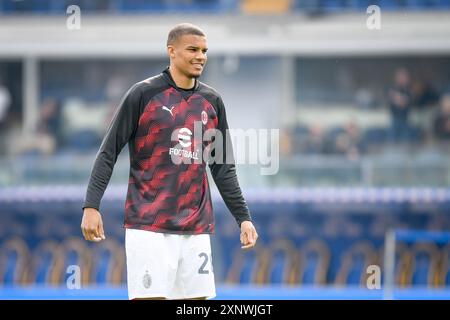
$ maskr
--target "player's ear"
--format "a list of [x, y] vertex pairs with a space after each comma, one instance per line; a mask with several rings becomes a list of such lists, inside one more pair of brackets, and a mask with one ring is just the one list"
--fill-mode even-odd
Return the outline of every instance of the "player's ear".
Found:
[[172, 45], [168, 45], [167, 47], [167, 51], [169, 58], [174, 59], [175, 57], [174, 47]]

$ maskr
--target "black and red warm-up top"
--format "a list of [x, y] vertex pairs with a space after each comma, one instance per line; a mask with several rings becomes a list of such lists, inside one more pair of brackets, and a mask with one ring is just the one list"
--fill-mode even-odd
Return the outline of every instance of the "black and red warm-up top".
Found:
[[[211, 174], [225, 203], [239, 225], [242, 221], [251, 220], [250, 213], [238, 182], [231, 143], [229, 137], [225, 108], [220, 95], [212, 88], [196, 79], [194, 88], [187, 90], [178, 88], [172, 78], [167, 67], [161, 74], [137, 83], [126, 93], [119, 106], [108, 129], [96, 157], [89, 182], [83, 208], [89, 207], [99, 209], [100, 203], [111, 176], [118, 156], [123, 147], [128, 143], [130, 162], [130, 171], [125, 209], [125, 228], [138, 229], [167, 233], [186, 234], [212, 233], [215, 227], [210, 189], [207, 176], [206, 165], [210, 168]], [[213, 154], [219, 159], [223, 159], [222, 163], [203, 157], [204, 150], [212, 143], [194, 135], [194, 128], [201, 128], [203, 133], [209, 129], [217, 129], [222, 133], [223, 148], [214, 148]], [[178, 157], [184, 161], [173, 162]]]

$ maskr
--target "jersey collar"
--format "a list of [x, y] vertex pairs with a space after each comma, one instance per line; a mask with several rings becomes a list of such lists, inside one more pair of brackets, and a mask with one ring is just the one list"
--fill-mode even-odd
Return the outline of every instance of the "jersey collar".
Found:
[[[166, 68], [162, 73], [165, 80], [173, 87], [179, 91], [192, 91], [190, 90], [183, 89], [178, 87], [172, 77], [169, 70], [169, 67], [166, 67]], [[195, 78], [195, 82], [192, 92], [197, 90], [199, 86], [199, 83], [198, 78]]]

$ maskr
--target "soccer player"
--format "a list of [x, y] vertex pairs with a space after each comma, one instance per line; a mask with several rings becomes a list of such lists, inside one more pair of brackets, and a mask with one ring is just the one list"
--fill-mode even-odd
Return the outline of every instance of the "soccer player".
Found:
[[[207, 43], [205, 33], [195, 25], [185, 23], [175, 26], [168, 35], [167, 48], [170, 64], [162, 73], [133, 85], [125, 95], [113, 118], [98, 152], [91, 174], [84, 203], [81, 227], [84, 238], [89, 241], [100, 241], [105, 238], [99, 206], [121, 149], [128, 143], [130, 159], [130, 172], [125, 211], [125, 245], [127, 265], [127, 279], [129, 299], [202, 299], [215, 297], [215, 287], [211, 256], [210, 235], [215, 227], [209, 186], [206, 169], [206, 163], [224, 201], [241, 230], [240, 239], [243, 250], [255, 246], [258, 236], [253, 224], [249, 210], [238, 183], [229, 135], [225, 108], [221, 97], [214, 89], [198, 80], [207, 62]], [[191, 134], [200, 126], [203, 132], [210, 129], [222, 134], [222, 139], [200, 140]], [[199, 159], [209, 147], [211, 152], [208, 157]]]

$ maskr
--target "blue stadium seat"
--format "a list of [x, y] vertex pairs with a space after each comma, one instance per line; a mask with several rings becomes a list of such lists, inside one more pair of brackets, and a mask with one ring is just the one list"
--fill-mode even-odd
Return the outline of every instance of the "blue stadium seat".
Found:
[[406, 0], [406, 2], [408, 9], [413, 10], [423, 10], [424, 6], [426, 6], [426, 0]]
[[383, 127], [378, 127], [380, 128], [369, 128], [365, 130], [363, 140], [366, 145], [370, 146], [374, 145], [378, 145], [386, 142], [388, 138], [388, 129]]
[[421, 7], [424, 8], [436, 9], [439, 8], [448, 8], [450, 4], [450, 1], [446, 0], [422, 0], [420, 3]]
[[193, 0], [193, 4], [190, 10], [193, 12], [208, 12], [212, 13], [213, 12], [220, 12], [223, 8], [223, 7], [220, 0]]
[[12, 12], [17, 13], [21, 13], [29, 11], [32, 11], [33, 6], [32, 5], [31, 1], [24, 1], [4, 0], [0, 0], [1, 2], [1, 7], [3, 12], [10, 13]]
[[167, 9], [167, 5], [166, 1], [160, 0], [151, 1], [143, 0], [128, 0], [126, 1], [119, 1], [118, 6], [120, 11], [129, 12], [137, 12], [139, 11], [144, 12], [142, 11], [159, 12], [164, 11]]
[[268, 264], [268, 250], [261, 245], [257, 245], [254, 250], [244, 251], [239, 247], [235, 248], [231, 267], [227, 275], [226, 282], [236, 284], [249, 284], [264, 283], [264, 280]]
[[366, 285], [367, 274], [366, 271], [367, 267], [377, 263], [377, 254], [376, 250], [371, 242], [364, 240], [357, 242], [353, 245], [345, 252], [341, 255], [341, 264], [334, 283], [341, 285]]
[[361, 11], [365, 12], [369, 5], [376, 4], [376, 1], [366, 0], [350, 0], [346, 2], [348, 3], [348, 5], [355, 10]]
[[439, 7], [442, 8], [449, 9], [450, 7], [450, 0], [437, 0], [438, 4]]
[[435, 244], [425, 243], [416, 243], [412, 248], [412, 256], [411, 273], [410, 277], [412, 285], [433, 286], [438, 285], [438, 276], [439, 278], [438, 269], [439, 259], [440, 259], [438, 250]]
[[90, 282], [98, 284], [120, 284], [122, 281], [123, 268], [124, 270], [126, 265], [124, 248], [114, 239], [106, 239], [93, 247], [92, 252], [93, 261]]
[[12, 239], [5, 241], [0, 248], [0, 282], [9, 285], [20, 285], [25, 283], [27, 279], [28, 268], [29, 264], [29, 250], [27, 245], [24, 240], [17, 238], [12, 238]]
[[59, 275], [61, 271], [63, 260], [63, 253], [60, 246], [56, 241], [52, 240], [44, 240], [33, 250], [32, 259], [32, 268], [30, 276], [30, 282], [38, 284], [44, 284], [55, 285], [59, 283]]
[[404, 287], [409, 286], [411, 282], [410, 277], [411, 273], [412, 253], [409, 247], [403, 244], [400, 250], [399, 243], [395, 246], [399, 247], [399, 250], [396, 250], [396, 263], [395, 267], [396, 285], [400, 287]]
[[213, 259], [216, 261], [220, 261], [221, 265], [216, 267], [214, 273], [220, 277], [218, 278], [225, 280], [230, 271], [232, 267], [233, 261], [234, 256], [233, 255], [234, 251], [239, 243], [239, 231], [233, 219], [226, 219], [222, 216], [217, 216], [216, 221], [216, 231], [215, 238], [212, 239], [217, 246], [218, 252], [214, 253]]
[[370, 4], [375, 4], [379, 6], [380, 6], [381, 9], [394, 10], [399, 9], [405, 6], [405, 1], [401, 0], [377, 0], [379, 1], [374, 1]]
[[450, 244], [446, 244], [441, 250], [441, 262], [439, 270], [440, 274], [439, 275], [439, 280], [440, 278], [439, 284], [442, 286], [450, 286]]
[[[69, 1], [51, 0], [25, 0], [21, 1], [13, 0], [0, 0], [0, 10], [7, 12], [22, 13], [50, 13], [54, 12], [65, 13]], [[74, 0], [69, 2], [71, 4], [76, 4], [80, 5], [81, 1]]]
[[311, 239], [299, 249], [299, 253], [296, 257], [293, 268], [289, 277], [289, 283], [293, 284], [316, 285], [321, 285], [326, 283], [328, 270], [330, 262], [330, 250], [327, 244], [323, 240], [317, 239]]
[[267, 272], [267, 276], [264, 280], [265, 283], [278, 284], [284, 284], [288, 282], [289, 278], [289, 274], [293, 266], [294, 261], [296, 254], [295, 247], [291, 240], [282, 238], [275, 241], [269, 248], [269, 263]]
[[[406, 281], [408, 270], [410, 267], [410, 258], [411, 254], [408, 246], [401, 242], [397, 242], [395, 247], [394, 270], [394, 281], [397, 286], [406, 286]], [[385, 258], [384, 238], [382, 244], [378, 251], [377, 263], [383, 270], [385, 262], [384, 260]], [[383, 271], [381, 274], [381, 280], [383, 284], [385, 280], [385, 274]]]
[[79, 237], [68, 237], [61, 245], [62, 249], [64, 258], [64, 262], [61, 269], [59, 270], [60, 274], [59, 275], [60, 283], [66, 283], [71, 274], [67, 272], [69, 266], [79, 266], [81, 273], [81, 280], [80, 278], [82, 284], [89, 284], [91, 276], [92, 256], [90, 248], [86, 245], [86, 241], [83, 240]]
[[342, 11], [347, 8], [347, 4], [345, 0], [324, 0], [322, 1], [322, 5], [326, 10], [327, 11]]

